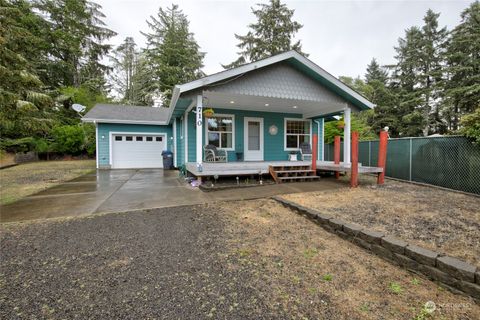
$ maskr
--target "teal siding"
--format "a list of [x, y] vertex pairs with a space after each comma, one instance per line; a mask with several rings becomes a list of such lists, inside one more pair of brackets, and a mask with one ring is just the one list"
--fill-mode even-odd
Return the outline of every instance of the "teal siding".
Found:
[[142, 133], [167, 133], [167, 146], [169, 150], [173, 150], [172, 130], [172, 126], [145, 125], [123, 124], [119, 124], [99, 123], [98, 126], [98, 163], [99, 167], [109, 167], [110, 165], [109, 160], [110, 162], [110, 140], [109, 142], [111, 132], [115, 132], [119, 133], [123, 132]]
[[[302, 118], [302, 114], [290, 114], [267, 112], [246, 111], [214, 108], [216, 114], [233, 114], [235, 117], [235, 150], [244, 153], [244, 117], [254, 117], [263, 118], [264, 122], [264, 161], [288, 160], [288, 151], [284, 151], [284, 118]], [[190, 113], [188, 117], [188, 162], [196, 162], [196, 138], [195, 113]], [[276, 125], [278, 129], [278, 133], [273, 136], [269, 134], [268, 130], [271, 125]], [[236, 161], [236, 156], [235, 151], [228, 151], [228, 161]], [[202, 131], [203, 145], [206, 141], [205, 134], [205, 127]], [[316, 124], [312, 121], [312, 133], [316, 133]]]
[[[322, 147], [323, 144], [321, 142], [324, 138], [322, 134], [323, 129], [322, 126], [322, 119], [324, 118], [315, 118], [313, 119], [312, 119], [314, 127], [313, 126], [314, 130], [313, 132], [314, 134], [319, 133], [318, 140], [318, 150], [317, 159], [320, 160], [322, 159], [323, 150]], [[319, 123], [317, 126], [317, 123], [314, 121], [318, 121]], [[320, 130], [318, 130], [318, 126], [319, 127]], [[323, 125], [324, 127], [324, 123], [323, 121]]]
[[177, 118], [173, 121], [176, 121], [176, 132], [177, 146], [177, 150], [175, 150], [175, 154], [177, 161], [177, 166], [183, 165], [184, 161], [184, 136], [183, 138], [184, 132], [184, 127], [183, 120], [179, 118]]

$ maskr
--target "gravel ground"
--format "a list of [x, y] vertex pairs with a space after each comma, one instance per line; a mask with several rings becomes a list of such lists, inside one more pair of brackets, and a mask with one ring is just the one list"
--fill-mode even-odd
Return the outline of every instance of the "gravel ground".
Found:
[[[436, 314], [447, 319], [480, 319], [480, 307], [469, 298], [455, 295], [424, 279], [397, 268], [343, 240], [326, 232], [313, 223], [270, 200], [256, 200], [159, 209], [126, 213], [1, 225], [0, 298], [0, 319], [67, 319], [80, 318], [103, 319], [319, 319], [409, 319], [421, 313], [423, 304], [429, 300], [435, 301], [439, 309]], [[397, 285], [401, 288], [398, 292], [392, 288]]]
[[[348, 222], [352, 222], [405, 240], [423, 247], [456, 257], [480, 267], [480, 197], [453, 192], [430, 187], [395, 181], [387, 179], [384, 186], [378, 187], [373, 177], [363, 175], [359, 188], [285, 195], [284, 198], [307, 207], [313, 208]], [[345, 182], [349, 177], [343, 177], [341, 182]]]

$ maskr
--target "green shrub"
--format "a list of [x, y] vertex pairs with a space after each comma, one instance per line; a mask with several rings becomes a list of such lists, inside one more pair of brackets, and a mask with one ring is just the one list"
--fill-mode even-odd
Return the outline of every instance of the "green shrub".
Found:
[[480, 143], [480, 107], [478, 107], [474, 113], [468, 114], [463, 116], [461, 120], [462, 129], [459, 131], [464, 135], [472, 139], [477, 143]]
[[84, 150], [85, 140], [85, 134], [82, 126], [74, 125], [66, 125], [60, 126], [54, 128], [52, 132], [53, 142], [53, 151], [61, 153], [75, 155], [80, 153]]

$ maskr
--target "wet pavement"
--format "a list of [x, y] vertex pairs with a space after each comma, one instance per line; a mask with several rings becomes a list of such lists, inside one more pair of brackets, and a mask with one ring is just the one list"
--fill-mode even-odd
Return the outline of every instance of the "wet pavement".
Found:
[[99, 170], [95, 173], [85, 175], [27, 197], [8, 205], [0, 206], [0, 222], [10, 222], [60, 217], [69, 217], [96, 213], [119, 212], [153, 208], [170, 207], [220, 201], [254, 199], [268, 197], [279, 194], [326, 190], [336, 188], [341, 188], [345, 186], [331, 179], [312, 182], [289, 183], [248, 188], [232, 189], [209, 192], [204, 192], [196, 188], [191, 187], [179, 179], [177, 171], [165, 171], [161, 169], [134, 169], [130, 170]]

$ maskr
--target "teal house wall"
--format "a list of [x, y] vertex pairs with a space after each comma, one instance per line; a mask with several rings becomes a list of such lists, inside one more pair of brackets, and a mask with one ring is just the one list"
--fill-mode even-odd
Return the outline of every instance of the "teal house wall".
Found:
[[[214, 108], [216, 114], [223, 114], [234, 115], [235, 119], [235, 144], [234, 151], [227, 151], [229, 162], [237, 161], [235, 152], [244, 152], [244, 117], [252, 117], [263, 118], [264, 124], [264, 161], [277, 161], [288, 160], [288, 155], [289, 151], [284, 150], [285, 129], [284, 126], [285, 118], [295, 118], [302, 119], [302, 114], [291, 114], [268, 112], [245, 111], [219, 108]], [[196, 162], [196, 136], [195, 115], [192, 111], [188, 117], [188, 162]], [[272, 124], [278, 127], [278, 133], [275, 135], [270, 135], [269, 128]], [[317, 123], [312, 120], [312, 134], [317, 134], [318, 130]], [[202, 132], [202, 145], [206, 145], [205, 128], [205, 123]], [[322, 136], [319, 136], [319, 141], [323, 140]], [[320, 128], [320, 135], [322, 134], [322, 128]]]
[[123, 124], [101, 123], [97, 123], [97, 131], [98, 151], [97, 149], [98, 165], [99, 168], [108, 168], [110, 165], [110, 133], [114, 132], [117, 133], [163, 133], [167, 134], [167, 146], [169, 150], [173, 150], [173, 133], [171, 124], [167, 126], [151, 125]]

